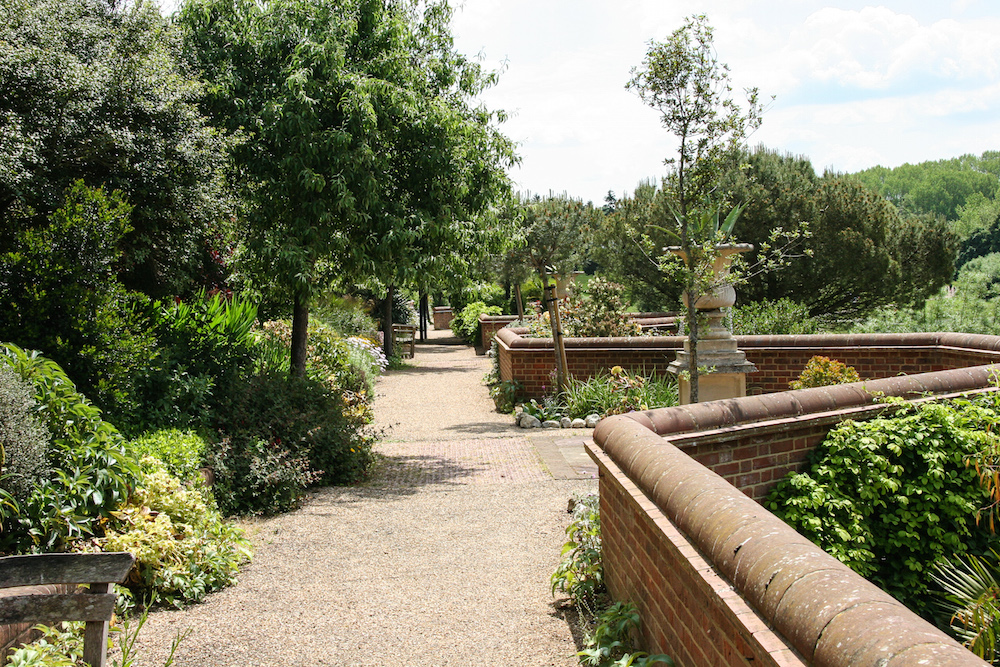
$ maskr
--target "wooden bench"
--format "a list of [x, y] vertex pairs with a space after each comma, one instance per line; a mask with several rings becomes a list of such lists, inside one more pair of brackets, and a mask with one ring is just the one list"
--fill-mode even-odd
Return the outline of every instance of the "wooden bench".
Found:
[[74, 553], [15, 556], [0, 558], [0, 589], [9, 589], [67, 584], [89, 584], [89, 589], [76, 593], [40, 593], [29, 590], [9, 591], [10, 595], [0, 597], [0, 624], [39, 623], [51, 625], [63, 621], [86, 621], [84, 644], [84, 661], [93, 667], [105, 667], [107, 662], [108, 631], [117, 596], [112, 592], [114, 584], [123, 581], [136, 561], [132, 553], [120, 552], [87, 554]]
[[[413, 358], [415, 353], [415, 343], [417, 327], [415, 325], [399, 324], [392, 324], [392, 338], [393, 350], [400, 349], [400, 355], [409, 358]], [[397, 345], [402, 346], [397, 349]]]

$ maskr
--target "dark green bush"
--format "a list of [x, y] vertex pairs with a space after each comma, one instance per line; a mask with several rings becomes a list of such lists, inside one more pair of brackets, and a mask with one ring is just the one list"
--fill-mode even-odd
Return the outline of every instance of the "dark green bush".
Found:
[[0, 341], [13, 342], [25, 349], [36, 349], [60, 365], [85, 394], [106, 411], [131, 415], [137, 411], [134, 383], [156, 356], [154, 341], [135, 318], [131, 309], [132, 297], [118, 280], [116, 271], [121, 258], [120, 245], [129, 228], [130, 207], [119, 192], [109, 194], [78, 182], [66, 191], [64, 205], [50, 217], [47, 225], [40, 228], [22, 227], [14, 237], [0, 242], [0, 278], [0, 302], [3, 306], [3, 316], [0, 320]]
[[807, 307], [787, 299], [780, 299], [775, 301], [752, 302], [738, 305], [730, 309], [732, 332], [736, 335], [788, 335], [817, 333], [819, 327], [815, 320], [810, 318]]
[[47, 461], [49, 434], [46, 428], [35, 415], [35, 405], [32, 385], [7, 366], [0, 364], [0, 488], [10, 494], [17, 503], [24, 504], [32, 493], [50, 474]]
[[251, 377], [241, 389], [228, 397], [218, 427], [227, 439], [207, 457], [216, 474], [216, 498], [222, 511], [230, 514], [273, 513], [294, 505], [313, 483], [349, 483], [365, 475], [373, 460], [372, 437], [366, 430], [367, 404], [351, 405], [346, 403], [342, 392], [310, 378], [293, 378], [284, 373], [270, 372]]
[[141, 382], [143, 416], [132, 430], [139, 432], [161, 428], [204, 428], [209, 426], [222, 398], [236, 389], [243, 378], [251, 374], [261, 353], [254, 332], [258, 308], [254, 303], [243, 297], [199, 294], [190, 300], [164, 304], [153, 302], [148, 305], [145, 317], [161, 348], [157, 369], [147, 374]]
[[28, 353], [11, 344], [0, 346], [0, 365], [8, 366], [32, 385], [39, 418], [45, 423], [52, 437], [46, 458], [52, 473], [46, 483], [38, 487], [25, 502], [15, 509], [3, 510], [0, 551], [15, 552], [37, 549], [48, 551], [61, 549], [74, 540], [101, 534], [101, 521], [110, 519], [114, 511], [127, 499], [130, 489], [134, 487], [138, 471], [126, 452], [123, 438], [113, 426], [102, 419], [101, 412], [80, 393], [58, 365], [34, 352]]
[[362, 304], [351, 298], [345, 297], [329, 299], [317, 306], [311, 313], [311, 322], [316, 319], [320, 320], [325, 324], [346, 337], [351, 336], [357, 336], [372, 339], [377, 339], [377, 325], [375, 321], [365, 310]]
[[995, 448], [997, 437], [992, 430], [1000, 418], [996, 394], [944, 403], [930, 403], [904, 409], [901, 415], [862, 422], [847, 421], [831, 431], [825, 441], [814, 451], [807, 472], [794, 474], [780, 481], [765, 503], [773, 512], [819, 546], [920, 613], [930, 610], [927, 593], [930, 569], [938, 559], [968, 552], [982, 552], [990, 534], [975, 521], [978, 511], [991, 503], [975, 472], [966, 462], [989, 442]]

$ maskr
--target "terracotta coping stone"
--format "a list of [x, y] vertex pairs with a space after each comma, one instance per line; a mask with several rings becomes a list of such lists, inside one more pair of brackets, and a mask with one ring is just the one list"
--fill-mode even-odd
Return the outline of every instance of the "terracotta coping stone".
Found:
[[[931, 655], [934, 665], [987, 665], [938, 629], [909, 611], [906, 607], [807, 540], [725, 480], [681, 452], [666, 438], [660, 437], [627, 414], [604, 419], [594, 433], [594, 441], [710, 560], [717, 571], [735, 585], [741, 596], [806, 658], [819, 665], [877, 664], [908, 665]], [[696, 412], [719, 420], [723, 414], [702, 404]], [[975, 369], [974, 377], [986, 378], [986, 370]], [[858, 392], [850, 391], [842, 396], [854, 400]], [[911, 386], [901, 382], [899, 389], [908, 390]]]

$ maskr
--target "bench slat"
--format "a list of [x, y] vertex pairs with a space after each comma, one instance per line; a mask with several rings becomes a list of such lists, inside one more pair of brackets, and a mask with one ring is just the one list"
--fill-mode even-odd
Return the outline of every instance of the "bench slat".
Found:
[[81, 584], [97, 582], [122, 582], [127, 575], [135, 560], [132, 554], [125, 552], [111, 553], [81, 554], [76, 553], [15, 556], [0, 558], [0, 588], [66, 583], [71, 584]]
[[60, 621], [108, 621], [112, 616], [117, 596], [113, 594], [61, 594], [57, 595], [29, 595], [0, 598], [0, 624], [10, 624], [23, 622], [53, 624]]

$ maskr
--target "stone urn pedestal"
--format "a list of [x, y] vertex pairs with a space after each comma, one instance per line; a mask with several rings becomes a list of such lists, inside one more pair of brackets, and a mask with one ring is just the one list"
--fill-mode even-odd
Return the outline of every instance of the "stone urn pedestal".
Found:
[[[752, 362], [747, 361], [745, 353], [737, 349], [737, 342], [723, 323], [724, 315], [723, 308], [734, 306], [736, 299], [735, 288], [724, 281], [733, 255], [754, 249], [751, 244], [734, 244], [717, 248], [719, 254], [713, 267], [714, 274], [720, 278], [713, 292], [700, 296], [694, 305], [703, 321], [707, 321], [707, 327], [702, 325], [697, 346], [699, 372], [699, 402], [704, 402], [746, 396], [746, 374], [756, 372], [757, 368]], [[690, 404], [690, 379], [691, 359], [690, 338], [667, 369], [678, 376], [680, 405]], [[671, 246], [670, 251], [687, 261], [685, 254], [678, 248]], [[688, 295], [684, 294], [684, 304], [688, 305]]]

